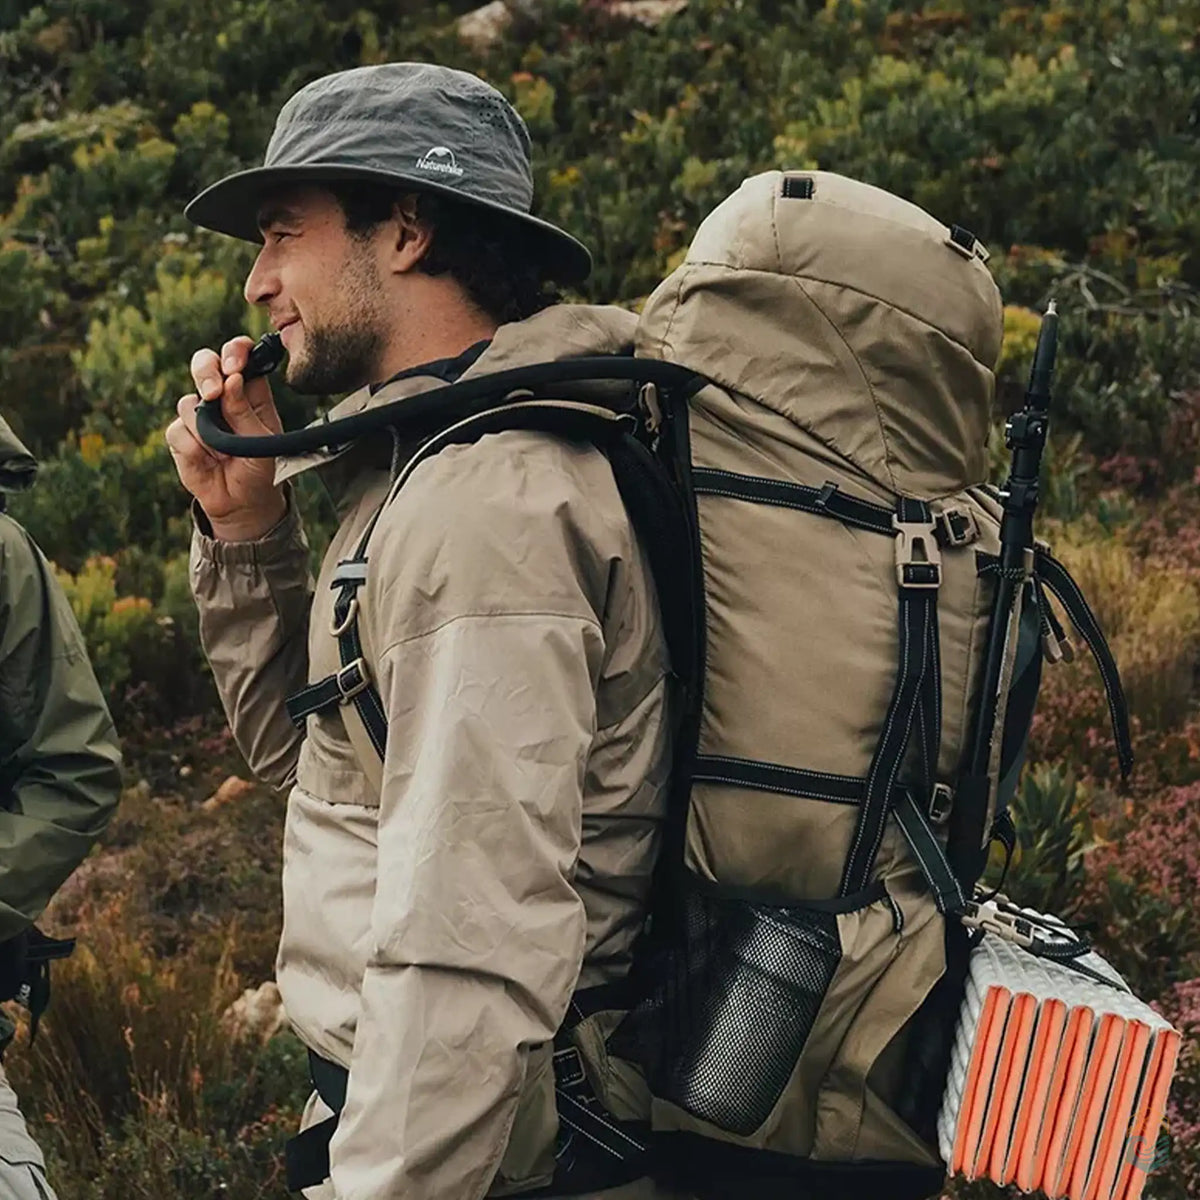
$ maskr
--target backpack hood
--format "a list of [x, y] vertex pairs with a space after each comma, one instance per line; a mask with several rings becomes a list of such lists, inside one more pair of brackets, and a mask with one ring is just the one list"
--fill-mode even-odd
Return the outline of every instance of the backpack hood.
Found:
[[956, 244], [949, 228], [913, 204], [880, 189], [829, 172], [770, 172], [749, 178], [702, 222], [683, 264], [654, 291], [644, 309], [638, 330], [637, 354], [680, 363], [788, 418], [891, 491], [924, 498], [942, 497], [983, 480], [1003, 320], [999, 292], [983, 261], [986, 252], [967, 235]]
[[33, 484], [37, 470], [37, 462], [4, 419], [0, 416], [0, 491], [9, 492], [23, 491]]

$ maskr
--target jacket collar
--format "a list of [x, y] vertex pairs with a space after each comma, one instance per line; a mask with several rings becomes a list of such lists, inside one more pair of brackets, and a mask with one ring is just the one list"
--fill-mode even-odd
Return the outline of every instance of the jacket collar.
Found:
[[[473, 346], [456, 359], [440, 360], [405, 371], [381, 385], [371, 385], [353, 392], [309, 425], [312, 427], [440, 388], [454, 380], [453, 365], [470, 360], [457, 378], [465, 380], [539, 362], [591, 355], [630, 354], [637, 318], [629, 311], [612, 306], [571, 305], [563, 304], [550, 307], [524, 321], [501, 325], [490, 342]], [[322, 467], [344, 456], [354, 443], [331, 449], [276, 459], [275, 483], [279, 485], [314, 467]]]

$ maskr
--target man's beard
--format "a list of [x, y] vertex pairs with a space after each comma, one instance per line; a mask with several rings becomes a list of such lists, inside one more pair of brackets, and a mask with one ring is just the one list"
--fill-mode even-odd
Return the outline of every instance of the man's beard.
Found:
[[379, 300], [383, 283], [366, 241], [354, 240], [348, 252], [342, 277], [335, 286], [341, 297], [342, 316], [334, 323], [305, 325], [304, 354], [288, 364], [286, 380], [298, 393], [329, 395], [353, 391], [371, 382], [382, 358], [387, 342], [385, 315]]
[[350, 392], [370, 382], [369, 374], [378, 361], [386, 340], [383, 332], [375, 323], [365, 320], [360, 324], [319, 327], [306, 327], [303, 359], [289, 361], [286, 377], [288, 384], [296, 391], [303, 394], [326, 395]]

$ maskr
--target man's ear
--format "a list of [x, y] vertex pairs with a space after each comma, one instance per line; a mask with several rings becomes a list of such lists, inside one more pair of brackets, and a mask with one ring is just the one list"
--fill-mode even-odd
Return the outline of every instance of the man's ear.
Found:
[[406, 273], [413, 270], [429, 251], [433, 241], [434, 232], [431, 223], [418, 216], [417, 196], [407, 195], [399, 198], [395, 203], [392, 222], [393, 240], [390, 249], [390, 267], [394, 273]]

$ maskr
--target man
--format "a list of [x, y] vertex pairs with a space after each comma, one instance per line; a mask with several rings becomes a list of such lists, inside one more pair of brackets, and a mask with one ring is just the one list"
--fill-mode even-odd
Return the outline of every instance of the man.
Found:
[[[664, 806], [669, 744], [667, 661], [651, 578], [602, 453], [543, 433], [510, 430], [449, 448], [419, 465], [374, 527], [356, 613], [367, 673], [387, 715], [386, 751], [376, 757], [348, 700], [308, 715], [303, 733], [288, 720], [284, 698], [338, 670], [331, 582], [381, 505], [407, 446], [376, 438], [304, 460], [235, 460], [211, 453], [196, 437], [197, 404], [216, 400], [236, 433], [280, 430], [267, 381], [242, 379], [250, 339], [236, 338], [191, 360], [197, 394], [183, 397], [166, 437], [197, 517], [192, 576], [204, 642], [235, 735], [253, 770], [290, 792], [285, 838], [284, 919], [277, 975], [290, 1020], [310, 1050], [316, 1088], [341, 1111], [329, 1148], [329, 1182], [304, 1194], [346, 1200], [477, 1200], [487, 1194], [560, 1194], [566, 1167], [556, 1167], [553, 1042], [576, 992], [623, 978], [643, 918]], [[205, 227], [263, 242], [244, 293], [267, 311], [289, 354], [287, 381], [302, 392], [351, 392], [331, 418], [546, 358], [628, 352], [635, 318], [616, 309], [546, 304], [545, 282], [577, 283], [591, 259], [575, 239], [533, 216], [528, 132], [502, 96], [471, 75], [434, 66], [390, 63], [321, 78], [292, 97], [280, 113], [263, 167], [227, 178], [198, 196], [187, 213]], [[289, 480], [315, 467], [334, 496], [340, 521], [314, 589]], [[613, 1188], [601, 1176], [571, 1192], [630, 1198], [657, 1195], [645, 1180]], [[314, 1095], [304, 1122], [310, 1131], [331, 1111]], [[558, 1137], [564, 1164], [588, 1148]]]
[[[0, 798], [0, 1000], [21, 999], [37, 1014], [44, 1003], [46, 961], [70, 946], [43, 938], [32, 926], [58, 888], [83, 859], [106, 826], [119, 799], [121, 780], [118, 742], [106, 704], [89, 663], [77, 621], [47, 563], [23, 527], [2, 512], [5, 493], [26, 489], [33, 481], [36, 463], [8, 426], [0, 418]], [[13, 1091], [0, 1067], [0, 1195], [7, 1200], [53, 1200], [41, 1152], [28, 1133]], [[0, 1012], [0, 1054], [11, 1040], [16, 1027]]]

